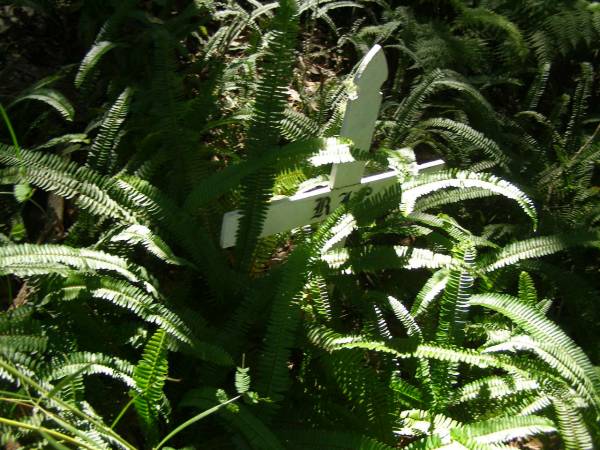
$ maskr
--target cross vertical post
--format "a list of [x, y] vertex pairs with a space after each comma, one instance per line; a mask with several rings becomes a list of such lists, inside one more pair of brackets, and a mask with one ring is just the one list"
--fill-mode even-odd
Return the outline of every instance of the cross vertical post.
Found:
[[[382, 49], [379, 45], [375, 45], [362, 60], [353, 78], [348, 100], [340, 133], [341, 137], [349, 138], [355, 147], [365, 151], [370, 149], [372, 138], [382, 99], [380, 89], [383, 83], [387, 79], [388, 71], [387, 63]], [[330, 188], [334, 189], [354, 185], [360, 182], [363, 176], [365, 164], [362, 160], [344, 163], [334, 164], [331, 171], [330, 180]]]

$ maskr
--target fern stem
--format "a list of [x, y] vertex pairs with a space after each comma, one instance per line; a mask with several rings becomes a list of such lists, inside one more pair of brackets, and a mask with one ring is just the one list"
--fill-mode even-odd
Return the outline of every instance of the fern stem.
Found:
[[97, 449], [88, 445], [69, 436], [59, 432], [46, 428], [42, 426], [37, 426], [17, 421], [14, 421], [0, 416], [0, 422], [9, 426], [31, 430], [40, 433], [44, 433], [55, 437], [68, 442], [77, 446], [86, 448], [90, 450], [97, 450]]
[[239, 395], [223, 403], [217, 405], [196, 415], [180, 425], [167, 435], [153, 450], [158, 450], [168, 441], [177, 434], [196, 422], [213, 413], [217, 411], [228, 404], [233, 402], [239, 399], [242, 395]]
[[20, 168], [21, 174], [25, 170], [25, 166], [18, 141], [14, 129], [6, 111], [0, 102], [0, 113], [6, 125], [12, 140], [14, 146], [16, 158], [20, 161]]
[[2, 104], [0, 104], [0, 113], [7, 127], [12, 140], [17, 158], [21, 159], [20, 148], [17, 139], [16, 134], [12, 126], [12, 124]]
[[134, 402], [136, 397], [132, 397], [130, 400], [120, 412], [113, 422], [110, 427], [111, 430], [114, 429], [117, 424], [127, 411]]

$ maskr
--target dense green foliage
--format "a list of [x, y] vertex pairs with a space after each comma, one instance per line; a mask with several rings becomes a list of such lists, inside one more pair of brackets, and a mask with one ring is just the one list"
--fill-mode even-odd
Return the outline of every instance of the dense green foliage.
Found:
[[[579, 0], [419, 0], [400, 2], [377, 0], [282, 0], [273, 3], [154, 0], [12, 1], [0, 11], [7, 16], [5, 47], [27, 59], [28, 49], [16, 45], [34, 40], [48, 60], [33, 81], [17, 77], [20, 60], [2, 70], [0, 145], [0, 446], [42, 448], [373, 449], [508, 449], [534, 442], [544, 448], [591, 449], [600, 445], [600, 307], [599, 76], [600, 4]], [[329, 139], [339, 134], [353, 68], [373, 44], [381, 44], [391, 66], [371, 153], [351, 149], [352, 158], [365, 161], [370, 174], [395, 168], [399, 185], [379, 195], [357, 195], [319, 224], [260, 239], [269, 198], [321, 186], [339, 155]], [[222, 214], [237, 208], [242, 214], [235, 249], [219, 248]], [[419, 173], [416, 163], [439, 158], [446, 160], [445, 170]]]

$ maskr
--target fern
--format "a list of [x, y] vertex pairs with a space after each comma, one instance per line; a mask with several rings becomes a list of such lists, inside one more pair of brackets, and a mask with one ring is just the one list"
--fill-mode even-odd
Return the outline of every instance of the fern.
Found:
[[482, 264], [483, 271], [490, 272], [519, 262], [525, 259], [538, 258], [542, 256], [553, 254], [557, 252], [562, 251], [574, 246], [597, 246], [598, 236], [594, 233], [589, 233], [581, 232], [576, 234], [566, 235], [538, 237], [522, 241], [518, 241], [508, 245], [496, 253], [486, 264]]
[[[135, 223], [134, 213], [121, 205], [109, 193], [115, 182], [67, 160], [54, 155], [24, 150], [19, 151], [21, 156], [17, 156], [14, 148], [0, 144], [0, 162], [11, 166], [12, 171], [6, 172], [12, 176], [12, 182], [18, 182], [22, 177], [34, 185], [63, 197], [68, 198], [76, 197], [77, 204], [91, 213], [128, 220]], [[24, 164], [26, 165], [21, 169], [16, 169]]]
[[437, 271], [431, 276], [418, 293], [411, 309], [412, 316], [416, 318], [427, 310], [429, 306], [435, 299], [445, 288], [448, 282], [449, 272], [447, 269], [442, 269]]
[[129, 244], [135, 244], [140, 243], [151, 253], [161, 260], [168, 263], [176, 265], [180, 265], [191, 264], [174, 255], [172, 251], [164, 241], [157, 235], [152, 233], [150, 229], [142, 225], [131, 225], [131, 226], [111, 237], [109, 242], [126, 242]]
[[40, 101], [45, 103], [54, 109], [67, 121], [73, 121], [75, 112], [74, 107], [64, 95], [57, 90], [40, 86], [22, 94], [9, 105], [12, 107], [26, 100], [33, 100]]
[[[257, 93], [252, 121], [248, 132], [247, 151], [250, 157], [257, 157], [265, 153], [274, 152], [280, 135], [279, 125], [283, 117], [286, 101], [285, 89], [291, 74], [292, 53], [295, 42], [297, 7], [293, 0], [281, 0], [274, 19], [267, 57], [263, 64], [264, 73], [257, 87]], [[242, 214], [237, 234], [237, 252], [240, 266], [244, 271], [250, 268], [254, 250], [266, 212], [268, 200], [271, 194], [270, 190], [274, 175], [269, 168], [252, 176], [243, 184], [241, 208]]]
[[532, 279], [530, 275], [526, 272], [522, 272], [519, 276], [519, 280], [518, 289], [519, 299], [525, 304], [536, 305], [538, 301], [538, 297], [536, 289]]
[[75, 269], [82, 273], [100, 271], [107, 271], [117, 273], [132, 282], [140, 282], [148, 292], [155, 291], [147, 277], [141, 269], [132, 265], [123, 258], [103, 252], [85, 249], [80, 249], [57, 245], [42, 245], [22, 244], [0, 247], [0, 259], [2, 263], [0, 274], [8, 274], [12, 273], [19, 276], [27, 276], [52, 273], [66, 274], [70, 273]]
[[119, 45], [110, 41], [98, 41], [90, 48], [79, 66], [74, 83], [77, 88], [81, 88], [86, 82], [104, 55], [114, 48], [115, 48]]
[[483, 294], [474, 296], [469, 302], [473, 305], [477, 305], [492, 309], [507, 316], [543, 345], [548, 344], [550, 352], [576, 375], [582, 387], [586, 390], [588, 398], [592, 399], [599, 408], [600, 404], [599, 393], [600, 379], [585, 354], [564, 334], [560, 328], [547, 319], [537, 308], [510, 296], [497, 294]]
[[87, 163], [88, 166], [99, 173], [110, 175], [114, 172], [117, 157], [115, 148], [118, 143], [118, 138], [119, 130], [125, 119], [129, 106], [131, 100], [132, 90], [127, 87], [121, 94], [110, 108], [100, 126], [100, 130], [93, 143], [88, 154]]
[[79, 352], [73, 352], [63, 358], [54, 358], [47, 367], [43, 369], [43, 378], [51, 382], [57, 380], [75, 375], [88, 375], [101, 374], [122, 382], [129, 388], [133, 388], [135, 383], [132, 377], [135, 367], [126, 361], [99, 353]]
[[568, 401], [561, 399], [554, 399], [553, 405], [557, 416], [558, 425], [566, 449], [570, 450], [581, 449], [590, 449], [594, 448], [593, 439], [589, 432], [579, 411], [571, 406]]
[[393, 448], [372, 438], [352, 432], [348, 432], [320, 430], [286, 430], [286, 448], [297, 450], [326, 450], [330, 449], [351, 450], [357, 449], [364, 450], [390, 450]]
[[106, 277], [86, 277], [77, 276], [66, 280], [60, 291], [50, 295], [58, 295], [67, 300], [86, 295], [92, 298], [106, 301], [119, 307], [126, 309], [146, 321], [158, 325], [170, 335], [183, 342], [188, 344], [192, 342], [191, 332], [177, 315], [164, 306], [157, 302], [155, 297], [126, 282]]
[[459, 171], [444, 171], [420, 176], [403, 184], [403, 198], [402, 209], [408, 213], [414, 209], [415, 202], [421, 197], [437, 190], [451, 188], [477, 188], [515, 200], [521, 208], [531, 219], [535, 228], [537, 225], [537, 215], [532, 201], [521, 191], [513, 185], [492, 175]]
[[438, 130], [444, 130], [451, 133], [452, 139], [459, 139], [474, 146], [482, 151], [487, 157], [504, 164], [508, 161], [507, 156], [502, 152], [497, 143], [486, 137], [480, 132], [463, 123], [457, 122], [453, 120], [444, 118], [427, 119], [420, 122], [419, 127], [425, 129], [434, 131]]
[[141, 359], [134, 369], [133, 378], [136, 385], [136, 391], [134, 394], [134, 405], [141, 421], [146, 431], [152, 441], [156, 430], [154, 427], [158, 417], [158, 413], [161, 408], [162, 392], [165, 381], [168, 374], [167, 345], [167, 337], [164, 330], [160, 329], [155, 332], [146, 345]]
[[545, 433], [552, 433], [556, 431], [553, 422], [546, 418], [533, 416], [528, 416], [524, 417], [510, 417], [495, 419], [463, 426], [452, 430], [451, 434], [453, 438], [458, 439], [473, 438], [475, 442], [487, 444], [507, 442]]
[[567, 154], [573, 152], [578, 146], [578, 142], [580, 134], [579, 131], [582, 114], [584, 114], [587, 106], [588, 99], [591, 93], [592, 82], [593, 78], [593, 68], [591, 64], [587, 63], [583, 63], [581, 67], [581, 76], [576, 88], [574, 97], [571, 108], [571, 115], [568, 122], [565, 134], [565, 151]]
[[542, 64], [536, 77], [532, 85], [528, 94], [528, 102], [527, 100], [528, 110], [534, 111], [537, 109], [539, 102], [544, 92], [547, 87], [548, 79], [550, 74], [551, 66], [550, 62]]

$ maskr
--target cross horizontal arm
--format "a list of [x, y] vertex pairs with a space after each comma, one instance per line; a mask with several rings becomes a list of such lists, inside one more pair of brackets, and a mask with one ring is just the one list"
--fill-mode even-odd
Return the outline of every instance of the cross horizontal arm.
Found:
[[[328, 217], [339, 205], [346, 201], [363, 188], [369, 188], [369, 195], [373, 195], [384, 191], [398, 182], [396, 171], [391, 171], [363, 178], [360, 183], [344, 187], [332, 189], [325, 187], [283, 198], [271, 200], [260, 238], [322, 221]], [[220, 243], [222, 248], [233, 247], [236, 243], [236, 235], [241, 215], [240, 210], [225, 213], [221, 232]], [[436, 161], [432, 163], [427, 163], [424, 168], [430, 170], [435, 167], [439, 168], [443, 165], [443, 161]]]

